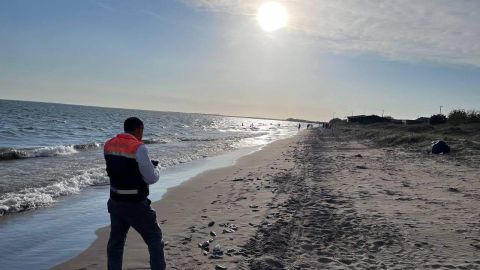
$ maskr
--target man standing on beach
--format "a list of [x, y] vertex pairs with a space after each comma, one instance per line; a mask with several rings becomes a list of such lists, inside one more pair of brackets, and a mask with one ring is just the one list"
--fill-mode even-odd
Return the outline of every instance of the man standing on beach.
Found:
[[149, 185], [157, 182], [159, 178], [158, 162], [150, 160], [146, 147], [141, 140], [143, 136], [143, 122], [134, 116], [125, 120], [124, 125], [125, 133], [119, 134], [105, 143], [104, 152], [107, 173], [110, 179], [110, 198], [108, 202], [108, 212], [110, 213], [111, 227], [107, 250], [108, 264], [108, 270], [121, 270], [124, 247], [128, 230], [131, 226], [140, 234], [147, 245], [150, 255], [150, 265], [152, 270], [162, 270], [166, 268], [163, 247], [162, 232], [156, 220], [156, 214], [150, 205], [151, 201], [147, 197], [149, 193]]

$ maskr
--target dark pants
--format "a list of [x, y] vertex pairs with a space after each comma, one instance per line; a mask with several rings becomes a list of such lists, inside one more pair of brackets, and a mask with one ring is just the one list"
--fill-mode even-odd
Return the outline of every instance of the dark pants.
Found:
[[162, 232], [156, 220], [156, 213], [150, 206], [150, 202], [148, 199], [140, 202], [122, 202], [109, 199], [108, 204], [108, 210], [111, 220], [111, 231], [107, 249], [108, 265], [108, 270], [121, 270], [123, 257], [124, 246], [129, 228], [132, 227], [140, 234], [147, 245], [150, 255], [150, 265], [152, 270], [165, 270], [166, 266], [163, 249], [164, 245], [162, 238]]

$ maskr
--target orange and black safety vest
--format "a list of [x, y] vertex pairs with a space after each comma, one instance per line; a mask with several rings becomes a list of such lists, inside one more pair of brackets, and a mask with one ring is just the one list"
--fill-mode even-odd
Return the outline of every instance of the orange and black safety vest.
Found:
[[119, 201], [138, 201], [145, 200], [149, 194], [148, 184], [144, 182], [143, 178], [139, 170], [138, 164], [136, 160], [136, 152], [139, 146], [143, 144], [132, 135], [124, 133], [125, 134], [119, 134], [115, 137], [107, 141], [104, 146], [104, 155], [106, 162], [106, 167], [107, 173], [110, 179], [110, 198]]

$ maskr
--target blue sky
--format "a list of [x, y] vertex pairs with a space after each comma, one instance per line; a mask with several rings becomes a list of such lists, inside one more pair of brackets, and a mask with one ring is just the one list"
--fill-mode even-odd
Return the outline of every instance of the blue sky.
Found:
[[434, 115], [442, 104], [445, 111], [457, 108], [480, 109], [480, 16], [480, 2], [467, 0], [449, 1], [444, 0], [338, 1], [316, 0], [277, 1], [285, 6], [289, 14], [288, 27], [270, 33], [264, 32], [256, 21], [256, 11], [263, 1], [252, 0], [238, 1], [215, 0], [149, 1], [48, 1], [0, 1], [0, 98], [43, 101], [144, 109], [284, 118], [295, 117], [326, 121], [334, 114], [341, 117], [352, 114], [385, 114], [400, 118]]

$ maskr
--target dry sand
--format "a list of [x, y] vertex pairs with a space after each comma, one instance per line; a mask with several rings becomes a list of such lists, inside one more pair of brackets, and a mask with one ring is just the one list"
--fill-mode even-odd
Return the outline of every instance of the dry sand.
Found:
[[[230, 269], [456, 269], [480, 269], [480, 183], [479, 170], [459, 163], [444, 156], [434, 156], [402, 151], [394, 148], [377, 148], [352, 140], [339, 139], [320, 129], [303, 132], [296, 137], [272, 143], [262, 150], [242, 158], [233, 166], [205, 172], [168, 191], [161, 201], [154, 203], [160, 225], [164, 233], [168, 269], [214, 269], [217, 264]], [[97, 231], [98, 239], [83, 254], [53, 269], [106, 269], [106, 246], [109, 230], [107, 226]], [[145, 245], [137, 233], [130, 230], [124, 257], [124, 269], [148, 269], [148, 253]], [[213, 246], [219, 244], [225, 253], [221, 258], [211, 258]], [[209, 252], [206, 256], [197, 244], [212, 238]], [[238, 230], [224, 234], [225, 224], [236, 224]], [[207, 226], [212, 221], [216, 222], [212, 227]], [[210, 235], [211, 230], [216, 233], [216, 237]]]

